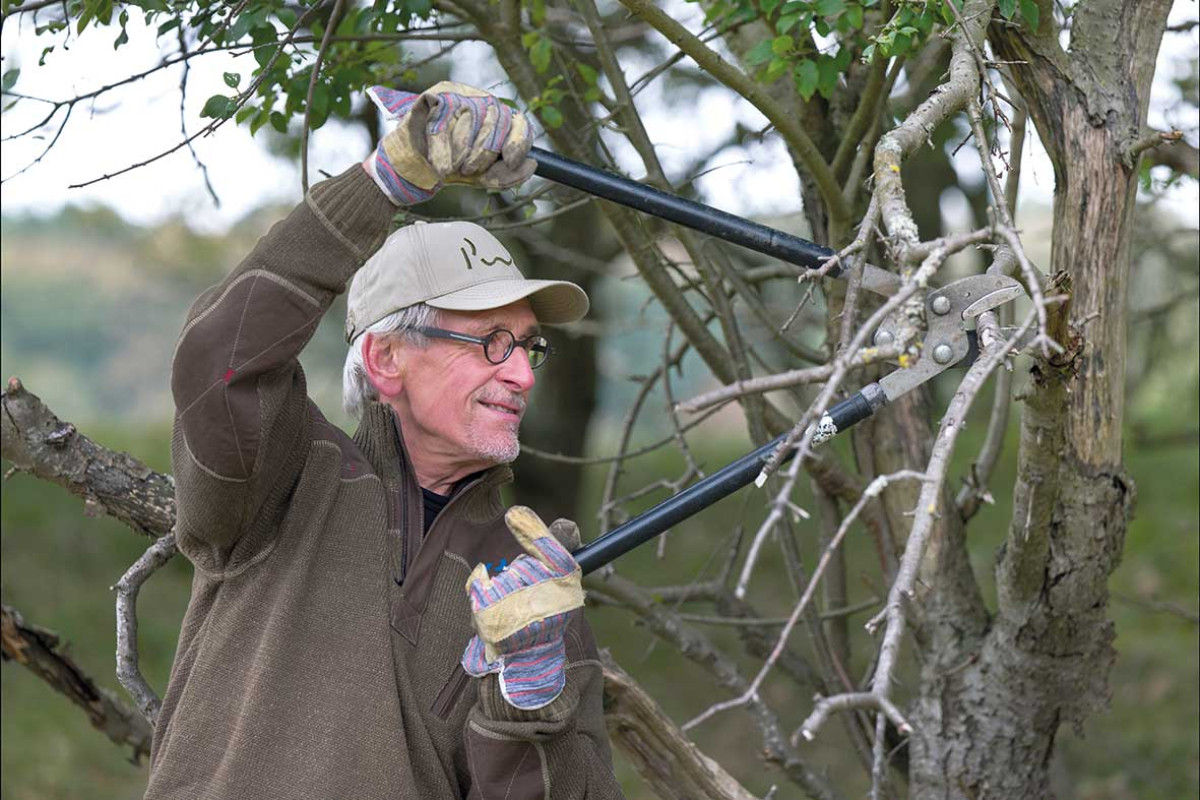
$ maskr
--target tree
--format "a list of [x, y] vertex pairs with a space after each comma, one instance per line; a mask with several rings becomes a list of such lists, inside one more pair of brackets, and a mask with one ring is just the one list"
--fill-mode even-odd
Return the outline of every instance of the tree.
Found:
[[[793, 161], [812, 238], [836, 250], [848, 284], [784, 265], [750, 269], [745, 254], [610, 204], [542, 188], [452, 212], [507, 226], [534, 253], [587, 250], [601, 218], [669, 319], [660, 366], [642, 380], [605, 488], [605, 528], [639, 492], [621, 497], [617, 488], [641, 405], [656, 383], [670, 391], [671, 374], [688, 350], [724, 389], [683, 404], [690, 411], [737, 401], [754, 445], [790, 429], [801, 457], [779, 468], [753, 503], [762, 518], [752, 537], [733, 536], [716, 577], [675, 586], [645, 587], [614, 571], [589, 578], [592, 599], [621, 607], [697, 664], [730, 694], [684, 728], [738, 706], [750, 711], [768, 763], [811, 798], [847, 796], [797, 744], [837, 718], [870, 780], [872, 797], [917, 797], [1048, 797], [1054, 739], [1064, 722], [1077, 726], [1104, 703], [1113, 658], [1107, 582], [1121, 554], [1135, 489], [1122, 464], [1128, 290], [1137, 192], [1146, 154], [1177, 141], [1164, 160], [1195, 179], [1194, 145], [1146, 126], [1155, 59], [1171, 7], [1166, 0], [1056, 4], [1047, 0], [865, 1], [702, 0], [684, 23], [646, 0], [550, 2], [455, 0], [244, 2], [75, 0], [7, 4], [6, 18], [33, 14], [46, 41], [95, 26], [125, 27], [134, 14], [173, 38], [158, 69], [191, 64], [218, 50], [247, 50], [256, 61], [251, 75], [226, 74], [230, 92], [207, 99], [204, 125], [174, 149], [229, 121], [296, 136], [307, 185], [307, 133], [334, 116], [350, 118], [363, 88], [379, 81], [420, 90], [425, 77], [404, 48], [417, 41], [440, 42], [439, 57], [465, 39], [487, 42], [517, 104], [538, 119], [555, 151], [615, 170], [614, 148], [635, 153], [647, 184], [696, 195], [694, 182], [670, 178], [640, 113], [637, 96], [656, 80], [676, 81], [686, 104], [701, 90], [735, 94], [767, 119], [768, 130], [736, 135], [779, 137]], [[987, 498], [1011, 404], [1008, 372], [998, 371], [987, 438], [960, 491], [954, 492], [949, 459], [972, 402], [1009, 353], [999, 318], [980, 317], [980, 357], [962, 378], [939, 425], [927, 390], [907, 395], [854, 432], [850, 457], [814, 446], [812, 425], [837, 398], [887, 371], [870, 342], [880, 305], [861, 290], [865, 263], [883, 264], [902, 281], [888, 309], [903, 309], [911, 323], [888, 354], [919, 365], [929, 282], [953, 253], [984, 246], [993, 272], [1018, 277], [1034, 303], [1022, 323], [1034, 357], [1020, 417], [1021, 438], [1009, 536], [995, 563], [997, 603], [987, 604], [966, 552], [966, 528]], [[81, 434], [46, 435], [66, 428], [18, 384], [5, 393], [4, 456], [19, 468], [61, 482], [153, 537], [171, 529], [170, 480], [125, 463], [108, 464]], [[612, 665], [613, 734], [662, 796], [741, 797], [746, 791], [704, 757]], [[910, 169], [928, 143], [962, 129], [979, 152], [988, 191], [977, 192], [978, 226], [968, 233], [945, 233], [914, 198], [932, 196]], [[875, 574], [887, 592], [866, 680], [856, 681], [848, 626], [844, 535], [860, 522], [877, 543]], [[1015, 221], [1016, 184], [1028, 118], [1049, 155], [1055, 175], [1053, 244], [1047, 276], [1030, 260]], [[741, 625], [736, 644], [710, 636], [677, 609], [682, 602], [704, 604], [728, 620], [752, 623], [764, 615], [747, 600], [763, 570], [755, 561], [767, 541], [778, 541], [791, 583], [791, 613], [780, 637], [768, 625]], [[811, 483], [825, 547], [814, 568], [806, 566], [796, 542], [793, 496], [803, 476]], [[760, 688], [778, 673], [818, 694], [796, 736], [788, 738], [779, 709]], [[793, 295], [796, 277], [820, 287], [826, 301], [818, 347], [810, 330], [789, 329], [811, 292]], [[50, 103], [32, 132], [50, 128], [49, 150], [76, 106], [115, 87]], [[589, 409], [595, 401], [586, 338], [565, 396]], [[669, 415], [686, 470], [666, 486], [680, 489], [699, 474], [680, 410]], [[575, 423], [541, 441], [581, 454], [583, 426]], [[903, 645], [912, 652], [914, 687], [897, 692]], [[32, 103], [12, 70], [4, 77], [6, 102]], [[659, 62], [632, 81], [627, 63], [649, 55]], [[812, 636], [811, 657], [789, 634], [802, 621]], [[785, 371], [779, 361], [794, 358], [825, 366]], [[145, 687], [138, 704], [152, 716], [155, 700]], [[152, 547], [151, 561], [171, 549], [166, 537]], [[713, 154], [699, 154], [694, 169], [710, 166]], [[784, 388], [791, 402], [764, 396]]]

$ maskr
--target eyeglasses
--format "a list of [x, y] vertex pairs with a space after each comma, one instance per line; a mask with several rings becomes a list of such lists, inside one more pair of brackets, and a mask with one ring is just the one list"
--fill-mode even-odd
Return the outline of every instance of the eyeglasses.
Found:
[[531, 369], [537, 369], [544, 364], [551, 352], [550, 342], [543, 336], [538, 333], [517, 341], [512, 332], [504, 329], [496, 330], [484, 337], [479, 337], [439, 328], [423, 326], [412, 328], [417, 332], [430, 337], [481, 345], [485, 356], [489, 363], [496, 365], [504, 363], [511, 355], [516, 347], [520, 347], [526, 350]]

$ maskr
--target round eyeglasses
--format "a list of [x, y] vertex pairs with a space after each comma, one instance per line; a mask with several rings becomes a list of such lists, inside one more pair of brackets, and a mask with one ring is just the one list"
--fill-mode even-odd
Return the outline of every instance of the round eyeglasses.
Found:
[[421, 326], [412, 329], [426, 336], [481, 345], [488, 362], [495, 365], [503, 364], [518, 346], [526, 350], [531, 369], [537, 369], [545, 363], [551, 352], [550, 343], [543, 335], [537, 334], [518, 340], [513, 333], [505, 329], [499, 329], [483, 337], [476, 336], [434, 327]]

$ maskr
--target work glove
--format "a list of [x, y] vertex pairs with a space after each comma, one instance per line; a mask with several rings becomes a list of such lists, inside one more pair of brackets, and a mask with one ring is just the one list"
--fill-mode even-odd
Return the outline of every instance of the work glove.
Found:
[[466, 584], [477, 633], [470, 641], [461, 659], [464, 670], [475, 678], [496, 672], [502, 695], [509, 704], [524, 711], [545, 707], [559, 696], [566, 685], [564, 635], [571, 611], [584, 605], [580, 567], [560, 539], [577, 547], [580, 536], [574, 522], [559, 519], [549, 529], [530, 508], [514, 505], [505, 515], [506, 524], [525, 551], [500, 574], [490, 577], [485, 564], [476, 565]]
[[374, 153], [362, 163], [393, 204], [412, 205], [431, 198], [445, 183], [465, 183], [492, 190], [518, 185], [535, 172], [536, 162], [527, 156], [532, 142], [526, 117], [486, 92], [453, 82], [440, 82], [420, 95], [377, 86], [366, 91], [386, 119], [398, 120], [397, 126], [381, 140]]

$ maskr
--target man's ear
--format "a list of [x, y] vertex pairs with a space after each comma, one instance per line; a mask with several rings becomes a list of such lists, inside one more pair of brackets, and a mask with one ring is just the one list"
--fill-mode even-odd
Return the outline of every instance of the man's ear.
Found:
[[404, 362], [405, 350], [397, 337], [367, 332], [363, 346], [364, 365], [368, 378], [381, 398], [398, 396], [403, 388]]

